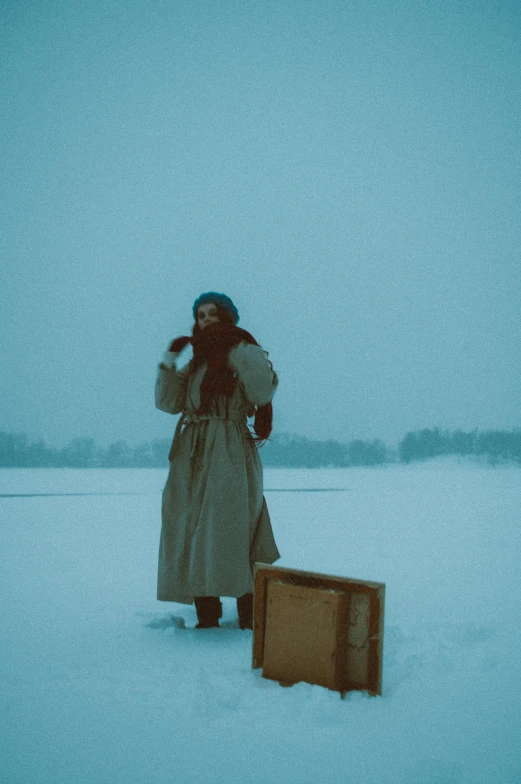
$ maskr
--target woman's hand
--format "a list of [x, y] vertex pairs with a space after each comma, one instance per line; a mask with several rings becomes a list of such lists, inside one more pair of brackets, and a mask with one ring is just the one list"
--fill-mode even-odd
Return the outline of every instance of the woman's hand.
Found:
[[190, 341], [190, 337], [186, 336], [182, 336], [173, 340], [170, 345], [168, 351], [177, 354], [181, 352], [188, 344]]
[[189, 336], [181, 336], [172, 341], [168, 349], [164, 354], [161, 365], [167, 369], [171, 369], [175, 367], [175, 361], [179, 353], [187, 346], [190, 341]]

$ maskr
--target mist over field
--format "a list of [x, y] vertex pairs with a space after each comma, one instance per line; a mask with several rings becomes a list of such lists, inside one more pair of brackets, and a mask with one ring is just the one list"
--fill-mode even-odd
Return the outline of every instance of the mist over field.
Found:
[[191, 330], [193, 301], [204, 290], [224, 291], [235, 301], [244, 326], [268, 351], [281, 382], [275, 400], [275, 430], [317, 440], [382, 440], [393, 447], [407, 433], [423, 429], [509, 431], [521, 425], [521, 384], [520, 145], [521, 6], [507, 1], [408, 3], [290, 0], [197, 0], [104, 0], [25, 3], [3, 0], [0, 10], [1, 114], [0, 429], [62, 447], [76, 437], [92, 438], [104, 449], [122, 440], [132, 447], [171, 435], [172, 421], [153, 407], [153, 383], [161, 355], [173, 338]]
[[[380, 439], [369, 441], [358, 439], [345, 443], [333, 440], [316, 440], [295, 434], [275, 433], [265, 442], [257, 446], [264, 467], [324, 468], [331, 467], [381, 466], [398, 462], [408, 463], [444, 456], [455, 456], [462, 460], [474, 460], [492, 465], [511, 464], [521, 465], [521, 429], [516, 429], [510, 432], [500, 431], [443, 432], [436, 428], [407, 433], [395, 448], [389, 447]], [[105, 449], [96, 444], [94, 439], [77, 437], [61, 448], [48, 446], [43, 440], [29, 440], [25, 434], [0, 433], [0, 468], [20, 467], [35, 468], [41, 467], [62, 468], [158, 468], [167, 466], [172, 439], [157, 439], [132, 447], [122, 441], [113, 442]]]

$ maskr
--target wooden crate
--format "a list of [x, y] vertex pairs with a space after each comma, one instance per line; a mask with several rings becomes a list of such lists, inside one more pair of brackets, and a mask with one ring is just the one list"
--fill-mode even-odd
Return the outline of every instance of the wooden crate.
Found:
[[339, 691], [342, 695], [351, 690], [365, 690], [374, 695], [382, 693], [383, 622], [385, 588], [383, 584], [256, 563], [255, 568], [253, 643], [253, 668], [263, 668], [263, 676], [287, 685], [301, 681], [320, 685]]

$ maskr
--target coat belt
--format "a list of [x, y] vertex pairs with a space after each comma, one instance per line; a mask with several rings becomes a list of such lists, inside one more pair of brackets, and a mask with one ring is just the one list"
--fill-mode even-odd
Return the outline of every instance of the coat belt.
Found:
[[[187, 427], [190, 425], [210, 421], [214, 419], [225, 421], [233, 421], [246, 426], [246, 417], [244, 413], [240, 414], [230, 415], [228, 417], [209, 414], [202, 414], [190, 413], [180, 417], [175, 430], [174, 436], [169, 455], [169, 461], [173, 459], [176, 453], [179, 440], [183, 426]], [[192, 441], [191, 456], [191, 460], [195, 456], [199, 439], [197, 437]]]
[[246, 417], [244, 413], [225, 416], [221, 415], [201, 414], [192, 413], [182, 417], [182, 425], [196, 424], [214, 419], [226, 421], [228, 420], [246, 423]]

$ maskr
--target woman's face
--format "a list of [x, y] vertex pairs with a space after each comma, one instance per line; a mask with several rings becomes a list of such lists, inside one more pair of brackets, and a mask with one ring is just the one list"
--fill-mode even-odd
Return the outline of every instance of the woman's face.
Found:
[[198, 324], [201, 330], [203, 330], [214, 324], [219, 323], [219, 318], [217, 309], [215, 304], [211, 303], [207, 303], [202, 305], [198, 308], [197, 315]]

